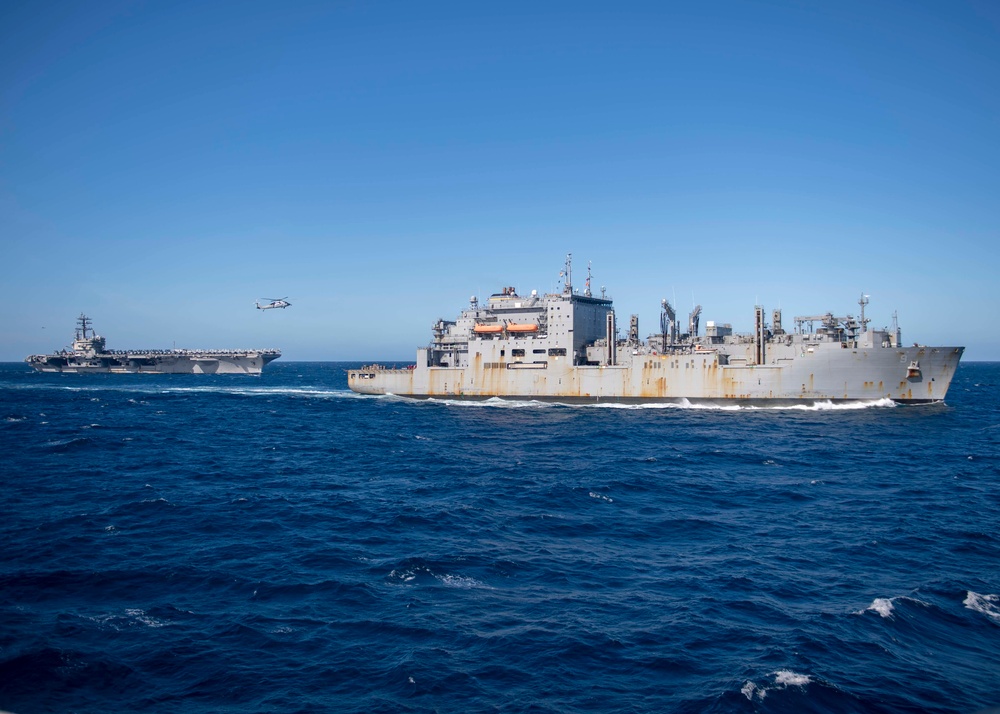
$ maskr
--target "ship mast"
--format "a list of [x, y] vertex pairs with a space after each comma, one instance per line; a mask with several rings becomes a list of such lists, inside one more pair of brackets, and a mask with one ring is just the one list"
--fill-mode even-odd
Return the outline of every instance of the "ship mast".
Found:
[[869, 303], [869, 296], [862, 294], [858, 302], [860, 306], [861, 313], [860, 314], [860, 323], [862, 332], [867, 332], [866, 324], [871, 320], [865, 318], [865, 308]]
[[567, 253], [564, 271], [563, 270], [564, 282], [564, 294], [571, 295], [572, 293], [572, 284], [571, 271], [572, 255], [571, 253]]
[[78, 318], [77, 339], [87, 339], [87, 331], [90, 326], [90, 319], [84, 314], [82, 313]]

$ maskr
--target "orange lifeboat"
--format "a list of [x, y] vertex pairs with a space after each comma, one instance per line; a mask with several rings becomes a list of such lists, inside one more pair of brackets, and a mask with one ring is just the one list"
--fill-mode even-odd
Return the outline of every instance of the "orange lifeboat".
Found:
[[506, 326], [508, 333], [515, 333], [519, 334], [526, 333], [533, 333], [538, 331], [538, 325], [534, 323], [511, 323]]
[[474, 332], [477, 334], [497, 334], [503, 332], [504, 327], [499, 324], [487, 324], [479, 323], [474, 326]]

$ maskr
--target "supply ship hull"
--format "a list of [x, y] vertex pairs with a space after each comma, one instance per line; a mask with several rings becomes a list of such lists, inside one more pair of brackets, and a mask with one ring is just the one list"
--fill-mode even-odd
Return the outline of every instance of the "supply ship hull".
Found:
[[247, 350], [105, 350], [105, 339], [91, 330], [89, 318], [82, 314], [78, 319], [76, 338], [71, 347], [52, 354], [28, 356], [25, 361], [34, 369], [43, 372], [92, 373], [206, 374], [260, 374], [264, 366], [281, 356], [280, 349]]
[[944, 401], [964, 347], [900, 346], [900, 329], [869, 330], [863, 312], [868, 299], [862, 295], [860, 320], [826, 314], [795, 318], [795, 332], [783, 330], [780, 311], [774, 311], [768, 324], [762, 307], [755, 308], [755, 332], [747, 335], [733, 334], [730, 326], [708, 322], [705, 335], [698, 335], [700, 306], [689, 317], [686, 332], [682, 332], [672, 306], [662, 300], [661, 331], [640, 341], [637, 316], [631, 316], [627, 338], [619, 336], [612, 300], [591, 295], [574, 291], [569, 281], [570, 266], [567, 261], [567, 283], [562, 294], [519, 296], [513, 288], [506, 288], [481, 306], [475, 298], [455, 321], [438, 321], [430, 347], [418, 349], [416, 364], [404, 370], [375, 365], [348, 371], [348, 384], [354, 392], [430, 398], [488, 399], [493, 397], [571, 402], [659, 402], [725, 404], [804, 404], [888, 400], [910, 404]]

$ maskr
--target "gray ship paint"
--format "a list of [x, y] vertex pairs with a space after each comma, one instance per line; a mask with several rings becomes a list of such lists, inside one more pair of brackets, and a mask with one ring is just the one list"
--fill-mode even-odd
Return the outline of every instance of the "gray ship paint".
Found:
[[510, 286], [495, 294], [482, 306], [475, 297], [454, 321], [437, 321], [429, 347], [418, 349], [415, 367], [395, 370], [377, 364], [348, 372], [348, 386], [358, 393], [469, 399], [508, 398], [577, 402], [657, 402], [731, 404], [797, 404], [823, 402], [891, 400], [902, 403], [927, 403], [943, 401], [965, 347], [902, 346], [899, 328], [869, 331], [864, 314], [867, 296], [860, 298], [861, 318], [820, 315], [796, 317], [794, 332], [784, 331], [780, 309], [772, 312], [769, 326], [763, 306], [756, 306], [753, 334], [734, 334], [730, 325], [707, 322], [704, 335], [699, 335], [700, 305], [689, 315], [684, 333], [672, 305], [662, 300], [660, 331], [640, 341], [637, 315], [630, 316], [628, 335], [620, 339], [612, 300], [591, 295], [589, 275], [583, 292], [573, 290], [568, 258], [563, 293], [521, 296]]
[[213, 374], [260, 374], [265, 365], [281, 356], [280, 349], [255, 350], [106, 350], [106, 339], [94, 333], [88, 316], [81, 314], [77, 321], [75, 338], [70, 348], [53, 354], [28, 356], [25, 361], [36, 370], [43, 372], [89, 373]]

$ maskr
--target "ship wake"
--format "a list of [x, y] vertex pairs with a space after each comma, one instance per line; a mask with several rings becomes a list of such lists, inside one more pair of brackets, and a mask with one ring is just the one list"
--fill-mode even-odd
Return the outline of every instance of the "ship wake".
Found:
[[515, 409], [532, 408], [612, 409], [627, 410], [694, 410], [717, 411], [802, 411], [809, 412], [832, 411], [851, 411], [881, 408], [890, 408], [898, 406], [893, 400], [886, 398], [875, 400], [836, 402], [824, 400], [799, 404], [733, 404], [702, 402], [692, 402], [686, 398], [673, 402], [658, 402], [636, 403], [614, 402], [593, 402], [589, 403], [512, 399], [493, 397], [484, 400], [435, 398], [427, 399], [427, 403], [443, 404], [448, 406]]

